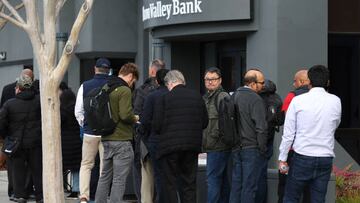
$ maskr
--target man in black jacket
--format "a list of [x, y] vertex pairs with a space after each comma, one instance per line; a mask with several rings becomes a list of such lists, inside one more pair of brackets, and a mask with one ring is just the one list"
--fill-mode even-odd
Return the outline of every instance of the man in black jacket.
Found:
[[257, 69], [251, 69], [245, 74], [244, 81], [245, 86], [238, 88], [234, 93], [234, 101], [236, 108], [239, 121], [238, 130], [239, 128], [240, 143], [234, 147], [232, 153], [233, 159], [232, 182], [230, 197], [230, 203], [240, 202], [255, 203], [255, 197], [261, 162], [265, 161], [264, 155], [266, 152], [267, 136], [267, 126], [265, 108], [263, 100], [258, 94], [263, 88], [265, 81], [263, 73]]
[[198, 163], [198, 154], [201, 150], [202, 142], [202, 130], [208, 125], [208, 116], [204, 101], [199, 93], [185, 87], [185, 79], [181, 72], [176, 70], [172, 70], [167, 73], [165, 77], [166, 84], [170, 92], [164, 95], [156, 104], [153, 120], [153, 128], [158, 135], [157, 156], [159, 160], [162, 172], [162, 181], [164, 202], [174, 203], [177, 202], [177, 191], [180, 195], [181, 202], [186, 203], [192, 203], [196, 202], [196, 178]]
[[15, 91], [15, 98], [8, 100], [3, 106], [0, 112], [0, 131], [2, 135], [6, 135], [13, 138], [17, 138], [21, 143], [18, 149], [10, 158], [13, 166], [13, 179], [15, 197], [18, 198], [17, 202], [25, 202], [28, 196], [25, 185], [26, 175], [27, 171], [26, 166], [27, 164], [32, 171], [32, 175], [35, 188], [35, 193], [37, 202], [41, 202], [42, 198], [42, 158], [41, 135], [41, 119], [40, 100], [39, 95], [37, 95], [32, 87], [32, 78], [27, 75], [22, 74], [17, 81]]
[[[134, 182], [134, 187], [136, 195], [138, 199], [138, 203], [143, 202], [151, 202], [154, 198], [154, 193], [151, 186], [155, 183], [151, 180], [152, 173], [147, 169], [151, 168], [148, 161], [148, 152], [142, 140], [143, 134], [142, 136], [138, 130], [135, 139], [135, 156], [133, 172]], [[133, 109], [135, 115], [140, 115], [143, 113], [143, 109], [145, 100], [149, 94], [155, 90], [158, 86], [156, 79], [156, 74], [158, 70], [165, 68], [165, 64], [161, 59], [156, 59], [151, 62], [149, 69], [149, 77], [141, 86], [136, 89], [133, 94]]]
[[[15, 89], [16, 85], [16, 81], [4, 86], [4, 87], [2, 91], [0, 104], [0, 108], [3, 106], [6, 101], [15, 97]], [[8, 186], [8, 192], [9, 200], [13, 201], [17, 201], [15, 197], [14, 196], [13, 185], [12, 164], [11, 160], [7, 158], [6, 164], [7, 168]], [[34, 89], [36, 94], [40, 93], [39, 92], [39, 85], [38, 87], [39, 82], [38, 80], [34, 81], [34, 75], [32, 70], [28, 68], [26, 68], [22, 70], [20, 75], [26, 75], [30, 77], [33, 81], [32, 85]], [[32, 179], [31, 176], [31, 171], [27, 169], [26, 186], [28, 193], [32, 196], [34, 196], [33, 185]]]

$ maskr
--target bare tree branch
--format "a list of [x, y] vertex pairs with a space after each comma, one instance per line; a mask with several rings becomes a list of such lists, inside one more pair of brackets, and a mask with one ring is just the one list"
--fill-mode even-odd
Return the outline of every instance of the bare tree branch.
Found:
[[[25, 29], [25, 30], [28, 34], [33, 46], [33, 49], [42, 52], [43, 48], [43, 43], [41, 39], [41, 33], [39, 25], [39, 21], [36, 3], [36, 1], [34, 0], [31, 1], [27, 0], [23, 2], [25, 7], [27, 19], [27, 23]], [[41, 58], [37, 57], [36, 57], [36, 53], [34, 50], [34, 56], [35, 56], [38, 61]]]
[[58, 64], [53, 73], [53, 76], [56, 77], [59, 82], [60, 82], [64, 75], [70, 62], [72, 56], [74, 52], [75, 47], [77, 44], [80, 31], [84, 24], [86, 20], [93, 5], [94, 0], [84, 0], [84, 2], [74, 23], [68, 40], [66, 44], [61, 57]]
[[25, 23], [22, 23], [18, 21], [10, 16], [5, 14], [6, 13], [0, 12], [0, 30], [4, 27], [7, 22], [8, 21], [23, 29], [24, 29], [24, 27]]
[[57, 18], [60, 12], [60, 11], [66, 2], [68, 0], [58, 0], [57, 4], [56, 5], [56, 16], [55, 14], [56, 18]]
[[[2, 30], [5, 25], [9, 21], [4, 18], [0, 18], [0, 30]], [[5, 8], [2, 2], [0, 2], [0, 13], [6, 14], [5, 13]], [[17, 10], [21, 9], [24, 5], [23, 3], [20, 4], [15, 7], [16, 11]], [[12, 14], [10, 14], [9, 17], [12, 17]]]
[[22, 17], [21, 17], [17, 11], [8, 1], [9, 0], [1, 0], [2, 2], [7, 8], [11, 13], [13, 15], [14, 15], [17, 20], [22, 23], [25, 24], [25, 22]]

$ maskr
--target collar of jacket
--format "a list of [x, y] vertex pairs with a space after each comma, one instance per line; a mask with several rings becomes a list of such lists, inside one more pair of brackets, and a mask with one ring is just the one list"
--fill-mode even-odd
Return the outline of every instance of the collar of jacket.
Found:
[[221, 85], [215, 90], [210, 92], [211, 91], [207, 91], [205, 96], [206, 98], [210, 98], [217, 94], [217, 93], [225, 91]]
[[109, 75], [105, 74], [96, 74], [95, 73], [94, 78], [99, 79], [104, 79], [110, 77]]
[[14, 96], [17, 98], [23, 100], [30, 100], [34, 98], [35, 94], [34, 90], [30, 89], [25, 89], [27, 90], [22, 91]]

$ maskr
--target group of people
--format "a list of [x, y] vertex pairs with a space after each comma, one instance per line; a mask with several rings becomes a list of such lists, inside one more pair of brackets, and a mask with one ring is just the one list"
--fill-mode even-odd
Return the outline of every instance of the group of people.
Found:
[[[11, 201], [23, 203], [29, 200], [34, 200], [39, 203], [43, 202], [42, 185], [42, 151], [41, 114], [39, 88], [39, 81], [34, 79], [32, 69], [26, 68], [21, 71], [20, 75], [15, 82], [6, 85], [3, 89], [1, 99], [0, 122], [0, 132], [3, 139], [3, 147], [0, 156], [0, 167], [3, 168], [6, 166], [8, 179], [8, 196]], [[81, 148], [80, 129], [74, 115], [74, 109], [76, 97], [70, 88], [63, 81], [59, 87], [60, 108], [61, 118], [61, 130], [63, 171], [72, 171], [75, 177], [79, 170], [81, 158]], [[12, 149], [11, 152], [5, 155], [8, 145], [15, 142], [19, 143], [16, 149]], [[73, 191], [77, 190], [75, 185], [73, 185]]]
[[[206, 176], [207, 180], [207, 203], [227, 202], [234, 203], [240, 202], [253, 203], [267, 202], [267, 174], [268, 162], [273, 154], [273, 142], [275, 134], [284, 123], [284, 127], [279, 158], [279, 183], [278, 188], [279, 202], [291, 203], [299, 202], [302, 195], [304, 201], [324, 202], [334, 155], [334, 133], [340, 122], [341, 112], [341, 103], [339, 98], [327, 92], [329, 81], [329, 70], [320, 64], [308, 69], [301, 70], [295, 74], [294, 83], [295, 90], [290, 92], [283, 102], [276, 92], [276, 86], [271, 80], [267, 80], [260, 69], [249, 69], [243, 76], [243, 85], [230, 94], [223, 89], [221, 70], [215, 67], [207, 69], [204, 74], [206, 92], [203, 96], [198, 92], [187, 87], [185, 77], [179, 70], [167, 70], [163, 61], [156, 59], [149, 65], [149, 78], [135, 90], [134, 86], [139, 77], [138, 65], [126, 62], [120, 69], [117, 76], [110, 76], [111, 62], [105, 58], [99, 58], [94, 67], [94, 77], [82, 83], [76, 95], [64, 84], [60, 85], [62, 136], [62, 141], [71, 140], [70, 149], [63, 151], [65, 169], [78, 175], [80, 203], [91, 202], [90, 192], [91, 172], [96, 164], [97, 153], [100, 158], [100, 171], [96, 189], [95, 203], [107, 203], [109, 197], [112, 203], [123, 202], [128, 174], [133, 172], [135, 191], [139, 202], [144, 203], [193, 203], [197, 202], [197, 187], [198, 153], [207, 152]], [[2, 136], [12, 136], [21, 137], [21, 146], [17, 153], [8, 159], [9, 181], [12, 185], [16, 201], [24, 203], [29, 196], [28, 187], [32, 188], [38, 202], [42, 202], [41, 167], [41, 118], [39, 94], [33, 84], [33, 75], [24, 70], [15, 84], [14, 98], [4, 103], [0, 111], [0, 131]], [[110, 114], [116, 126], [113, 132], [107, 136], [97, 133], [89, 124], [84, 102], [91, 91], [106, 84], [113, 88], [109, 95]], [[236, 112], [235, 122], [238, 141], [229, 145], [219, 131], [220, 104], [226, 98], [231, 98]], [[25, 185], [28, 170], [33, 181]]]

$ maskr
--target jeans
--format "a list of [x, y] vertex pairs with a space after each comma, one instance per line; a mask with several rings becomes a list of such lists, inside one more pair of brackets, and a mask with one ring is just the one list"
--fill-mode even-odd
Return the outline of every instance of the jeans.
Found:
[[328, 183], [332, 169], [333, 157], [313, 157], [301, 155], [295, 152], [293, 158], [290, 168], [285, 189], [284, 203], [298, 203], [300, 199], [302, 193], [306, 184], [309, 184], [311, 196], [311, 203], [324, 203], [327, 190]]
[[257, 182], [259, 177], [260, 171], [260, 165], [262, 160], [264, 159], [257, 148], [253, 148], [249, 149], [243, 149], [237, 150], [232, 152], [233, 163], [232, 178], [232, 182], [230, 196], [230, 203], [241, 203], [239, 202], [248, 203], [255, 203], [255, 197], [257, 189]]
[[273, 154], [273, 143], [272, 141], [267, 144], [266, 158], [265, 156], [263, 160], [260, 164], [260, 173], [258, 183], [258, 189], [256, 195], [256, 202], [259, 203], [266, 203], [267, 201], [267, 176], [268, 162], [272, 156]]
[[107, 197], [109, 193], [111, 183], [112, 183], [111, 190], [110, 199], [110, 203], [119, 203], [124, 202], [123, 197], [125, 190], [126, 181], [132, 165], [134, 157], [134, 154], [131, 143], [128, 141], [103, 141], [104, 150], [103, 167], [98, 184], [95, 199], [95, 203], [107, 203]]
[[206, 169], [208, 186], [207, 203], [225, 203], [229, 202], [230, 188], [229, 184], [229, 180], [228, 167], [229, 163], [228, 163], [231, 152], [207, 152], [207, 162]]
[[71, 171], [72, 177], [72, 192], [79, 192], [79, 171], [77, 171], [73, 170], [75, 171]]

